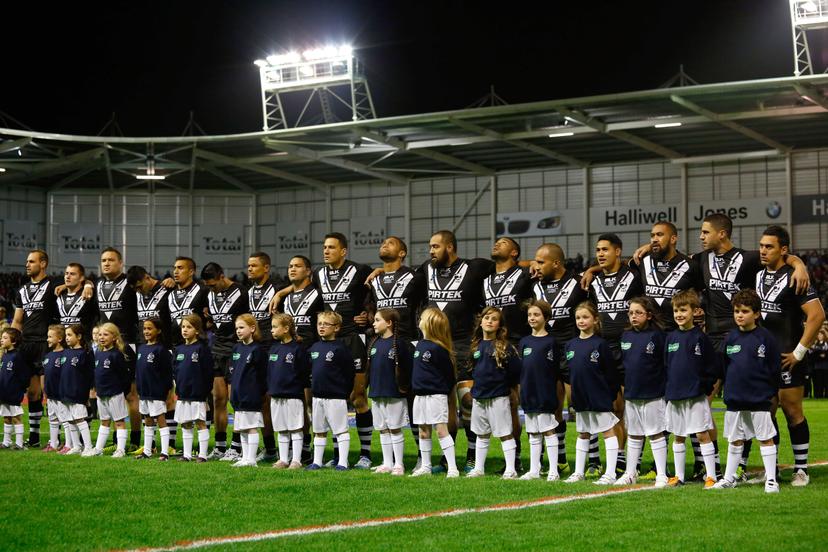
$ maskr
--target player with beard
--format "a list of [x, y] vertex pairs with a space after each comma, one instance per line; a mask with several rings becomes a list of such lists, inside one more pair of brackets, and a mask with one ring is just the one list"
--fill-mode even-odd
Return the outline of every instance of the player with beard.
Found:
[[19, 352], [32, 368], [32, 375], [27, 390], [29, 429], [28, 447], [40, 447], [40, 423], [43, 411], [41, 376], [43, 372], [42, 361], [48, 350], [46, 339], [49, 325], [58, 321], [56, 297], [54, 292], [57, 282], [47, 277], [48, 257], [45, 251], [36, 249], [28, 253], [25, 268], [29, 280], [15, 293], [13, 304], [15, 310], [11, 326], [22, 332], [22, 342], [19, 346]]
[[[774, 335], [782, 353], [782, 370], [779, 383], [778, 404], [782, 409], [787, 422], [794, 459], [792, 486], [805, 486], [809, 483], [808, 458], [810, 435], [808, 423], [803, 411], [804, 388], [807, 368], [801, 362], [814, 342], [825, 318], [825, 312], [813, 288], [809, 287], [805, 294], [797, 295], [790, 286], [793, 269], [784, 262], [790, 246], [790, 238], [787, 230], [779, 226], [770, 226], [764, 231], [759, 243], [760, 261], [764, 268], [756, 275], [756, 291], [761, 301], [762, 325]], [[777, 401], [774, 401], [771, 416], [775, 426]], [[776, 441], [778, 447], [778, 427]]]
[[[249, 306], [247, 292], [224, 275], [223, 267], [211, 261], [204, 266], [201, 272], [201, 281], [208, 291], [207, 296], [207, 315], [213, 325], [213, 337], [211, 352], [214, 360], [213, 387], [213, 419], [218, 442], [225, 440], [228, 421], [227, 402], [229, 397], [231, 374], [230, 367], [232, 350], [237, 341], [235, 330], [235, 321], [238, 316], [248, 312]], [[240, 459], [234, 443], [241, 443], [240, 435], [234, 428], [233, 439], [234, 448], [221, 455], [221, 460], [236, 461]], [[210, 457], [215, 459], [220, 458], [221, 451], [217, 444]]]
[[661, 318], [668, 333], [677, 328], [673, 316], [671, 297], [677, 293], [691, 288], [699, 291], [703, 288], [702, 277], [698, 265], [690, 258], [676, 250], [678, 231], [674, 224], [668, 221], [659, 221], [651, 229], [650, 252], [641, 257], [640, 262], [630, 261], [630, 267], [637, 271], [645, 289], [644, 294], [654, 300], [661, 310]]
[[[485, 279], [494, 271], [495, 263], [487, 259], [462, 259], [458, 257], [456, 236], [451, 231], [441, 230], [432, 235], [429, 243], [430, 259], [418, 269], [426, 275], [427, 295], [427, 306], [439, 308], [451, 322], [452, 341], [456, 358], [457, 379], [456, 398], [461, 410], [461, 422], [466, 433], [468, 445], [465, 472], [473, 470], [476, 450], [476, 437], [470, 428], [472, 400], [470, 392], [473, 384], [470, 345], [476, 316], [482, 309], [484, 302], [483, 292]], [[449, 430], [454, 439], [457, 429], [457, 404], [451, 395], [449, 401]]]
[[83, 291], [85, 280], [85, 267], [78, 263], [69, 263], [66, 267], [64, 273], [64, 280], [65, 292], [57, 296], [57, 305], [59, 320], [64, 327], [80, 324], [84, 330], [84, 336], [88, 342], [91, 338], [91, 331], [97, 320], [98, 312], [94, 299], [87, 299], [83, 297]]
[[[139, 343], [144, 344], [143, 328], [144, 320], [155, 320], [160, 322], [161, 336], [161, 343], [167, 348], [171, 348], [171, 319], [167, 295], [171, 292], [163, 283], [149, 275], [144, 267], [138, 266], [132, 266], [127, 271], [127, 285], [135, 292]], [[175, 452], [177, 425], [174, 417], [176, 399], [172, 389], [166, 400], [166, 406], [165, 421], [169, 429], [168, 444], [168, 450]], [[139, 448], [135, 451], [137, 456], [143, 455], [143, 449]]]
[[[499, 308], [502, 314], [502, 324], [506, 327], [508, 340], [516, 346], [523, 337], [531, 333], [527, 320], [525, 304], [532, 296], [532, 283], [529, 270], [519, 265], [519, 260], [521, 251], [520, 246], [515, 240], [509, 237], [501, 237], [494, 243], [490, 257], [495, 263], [494, 272], [485, 279], [483, 285], [484, 305]], [[521, 423], [518, 415], [519, 395], [516, 387], [510, 395], [510, 404], [513, 428], [513, 435], [516, 445], [516, 469], [522, 472], [521, 453]]]
[[[620, 338], [629, 323], [628, 313], [629, 299], [642, 295], [644, 290], [636, 272], [630, 267], [621, 262], [622, 242], [616, 234], [606, 233], [599, 236], [596, 245], [596, 254], [598, 265], [601, 270], [595, 277], [590, 286], [590, 298], [596, 306], [601, 320], [601, 335], [607, 341], [619, 371], [620, 382], [624, 376], [621, 355]], [[622, 386], [613, 404], [614, 413], [619, 420], [616, 429], [619, 442], [617, 469], [621, 474], [626, 470], [626, 460], [624, 450], [626, 435], [623, 423], [624, 407], [623, 390]]]
[[558, 424], [555, 430], [558, 436], [558, 469], [561, 476], [569, 467], [566, 454], [566, 424], [563, 420], [562, 411], [565, 396], [569, 397], [569, 382], [564, 353], [565, 345], [569, 340], [578, 337], [579, 331], [575, 324], [575, 307], [587, 299], [588, 295], [580, 286], [580, 276], [574, 272], [566, 269], [564, 252], [558, 244], [547, 243], [540, 246], [536, 251], [533, 268], [538, 279], [534, 284], [532, 289], [534, 297], [550, 304], [552, 316], [548, 323], [550, 333], [555, 341], [554, 357], [560, 361], [559, 369], [560, 379], [557, 390], [559, 407], [555, 414]]

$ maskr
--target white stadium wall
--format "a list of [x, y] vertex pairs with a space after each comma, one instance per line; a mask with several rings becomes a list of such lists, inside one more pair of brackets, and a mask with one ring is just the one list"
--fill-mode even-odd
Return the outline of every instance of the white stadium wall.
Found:
[[0, 188], [0, 232], [2, 232], [2, 244], [0, 248], [0, 267], [7, 272], [22, 272], [25, 262], [26, 252], [33, 247], [42, 247], [45, 242], [46, 225], [47, 215], [45, 207], [46, 203], [46, 192], [34, 187], [12, 185]]
[[[797, 249], [828, 249], [828, 150], [794, 153], [789, 159], [782, 157], [683, 165], [666, 162], [630, 163], [584, 169], [562, 168], [505, 172], [496, 177], [454, 177], [416, 180], [406, 185], [373, 182], [333, 185], [329, 194], [309, 188], [287, 188], [260, 194], [196, 192], [191, 203], [187, 192], [106, 192], [78, 189], [48, 193], [22, 186], [0, 189], [0, 218], [4, 227], [31, 231], [52, 256], [54, 269], [75, 258], [94, 266], [99, 248], [111, 244], [124, 251], [126, 265], [140, 264], [164, 274], [176, 255], [193, 256], [201, 267], [207, 260], [218, 260], [231, 275], [243, 271], [248, 253], [258, 248], [273, 256], [276, 271], [284, 275], [287, 258], [294, 253], [307, 254], [315, 264], [321, 262], [321, 242], [329, 227], [351, 237], [351, 257], [376, 264], [376, 242], [386, 235], [399, 235], [407, 240], [411, 264], [425, 261], [432, 231], [455, 228], [462, 257], [488, 256], [495, 230], [491, 214], [495, 208], [506, 235], [516, 236], [527, 259], [543, 241], [557, 241], [570, 258], [580, 254], [590, 258], [596, 237], [603, 231], [614, 231], [623, 239], [626, 254], [648, 240], [651, 221], [663, 214], [673, 219], [681, 232], [680, 249], [691, 252], [699, 251], [700, 210], [724, 209], [734, 216], [734, 242], [743, 247], [755, 247], [763, 228], [769, 223], [793, 224], [793, 246]], [[4, 270], [22, 269], [21, 253], [12, 251], [2, 259]], [[526, 231], [526, 227], [542, 219], [555, 222], [544, 231]], [[12, 247], [4, 231], [4, 252]], [[588, 189], [589, 205], [584, 204], [584, 189]], [[493, 183], [497, 191], [495, 203], [490, 189]], [[76, 247], [86, 246], [86, 256]], [[591, 231], [584, 232], [587, 218]], [[682, 209], [685, 192], [687, 212]]]

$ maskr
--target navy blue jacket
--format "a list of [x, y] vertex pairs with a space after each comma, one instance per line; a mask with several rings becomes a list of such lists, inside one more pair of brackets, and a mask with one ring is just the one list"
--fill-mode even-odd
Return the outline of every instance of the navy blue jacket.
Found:
[[520, 382], [520, 402], [524, 413], [554, 413], [558, 408], [557, 387], [559, 358], [555, 358], [554, 354], [557, 348], [555, 339], [550, 335], [539, 337], [529, 335], [522, 338], [518, 346], [518, 351], [522, 358], [522, 362]]
[[89, 399], [89, 393], [94, 384], [95, 358], [94, 354], [90, 349], [82, 348], [68, 348], [63, 351], [64, 360], [61, 372], [59, 394], [63, 402], [74, 404], [86, 404]]
[[312, 379], [312, 391], [314, 397], [334, 399], [348, 399], [353, 388], [355, 369], [354, 360], [349, 350], [339, 339], [331, 341], [317, 341], [309, 349], [311, 359]]
[[299, 343], [294, 340], [288, 343], [274, 342], [268, 353], [267, 374], [267, 390], [272, 398], [285, 398], [304, 399], [304, 390], [310, 387], [310, 358], [307, 350]]
[[22, 355], [18, 350], [5, 352], [0, 359], [0, 402], [10, 405], [20, 406], [22, 400], [31, 378], [31, 368]]
[[48, 399], [53, 400], [60, 400], [60, 381], [62, 365], [65, 359], [64, 351], [49, 351], [42, 361], [44, 372], [44, 390]]
[[723, 396], [727, 409], [731, 411], [770, 411], [772, 398], [777, 395], [781, 365], [781, 351], [774, 336], [766, 328], [757, 327], [751, 331], [730, 330], [726, 338], [725, 345], [726, 357]]
[[230, 365], [231, 377], [231, 403], [235, 411], [261, 412], [263, 405], [263, 400], [266, 389], [266, 370], [267, 356], [265, 351], [261, 348], [260, 344], [254, 341], [249, 344], [237, 343], [233, 346]]
[[474, 399], [485, 399], [509, 396], [512, 388], [518, 385], [521, 372], [521, 363], [516, 351], [511, 344], [507, 346], [506, 358], [502, 362], [502, 367], [498, 367], [493, 355], [493, 340], [481, 340], [473, 353], [474, 363], [473, 371], [474, 385], [471, 392]]
[[112, 397], [124, 392], [129, 380], [126, 357], [115, 347], [106, 351], [97, 351], [95, 354], [95, 386], [97, 396], [104, 398]]
[[[406, 395], [399, 391], [401, 387], [405, 388], [410, 380], [413, 361], [413, 349], [409, 342], [403, 339], [396, 339], [396, 355], [393, 346], [394, 342], [393, 338], [379, 338], [373, 341], [369, 354], [369, 398], [401, 398]], [[399, 360], [399, 370], [395, 358]]]
[[625, 384], [624, 393], [625, 399], [636, 400], [647, 400], [665, 397], [666, 373], [664, 362], [664, 349], [665, 335], [663, 331], [651, 326], [641, 331], [633, 330], [625, 330], [621, 337], [620, 344], [622, 358], [625, 374]]
[[665, 392], [665, 400], [672, 401], [690, 399], [705, 395], [710, 392], [719, 374], [718, 357], [710, 340], [697, 326], [687, 331], [675, 330], [668, 335], [665, 344], [665, 362], [667, 377]]
[[565, 349], [566, 361], [570, 375], [572, 406], [579, 412], [589, 411], [596, 412], [613, 412], [612, 404], [616, 397], [618, 388], [618, 375], [615, 361], [607, 341], [597, 335], [593, 335], [585, 339], [575, 337], [567, 343]]
[[181, 344], [176, 347], [173, 354], [173, 369], [177, 395], [179, 400], [202, 402], [207, 400], [212, 391], [213, 383], [213, 370], [214, 366], [212, 353], [206, 342], [198, 340], [192, 344]]
[[139, 396], [142, 400], [165, 400], [173, 384], [172, 369], [172, 357], [168, 349], [159, 342], [153, 345], [143, 344], [137, 348], [136, 371], [136, 385]]
[[438, 394], [449, 395], [455, 383], [455, 372], [448, 351], [438, 344], [429, 340], [424, 339], [419, 341], [415, 349], [412, 370], [412, 390], [415, 395], [433, 395]]

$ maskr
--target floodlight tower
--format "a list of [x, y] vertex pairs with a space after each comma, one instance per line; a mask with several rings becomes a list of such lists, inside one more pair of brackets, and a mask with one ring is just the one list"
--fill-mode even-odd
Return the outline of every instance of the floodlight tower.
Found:
[[791, 13], [792, 34], [794, 51], [794, 75], [813, 74], [813, 68], [807, 38], [807, 31], [828, 29], [828, 0], [789, 0]]
[[[254, 61], [260, 72], [263, 121], [264, 131], [301, 126], [304, 118], [317, 99], [324, 123], [337, 122], [334, 105], [344, 105], [349, 110], [352, 120], [372, 119], [376, 116], [368, 84], [361, 66], [349, 45], [321, 47], [298, 52], [293, 51]], [[286, 95], [305, 96], [304, 104], [298, 115], [289, 119], [284, 100]]]

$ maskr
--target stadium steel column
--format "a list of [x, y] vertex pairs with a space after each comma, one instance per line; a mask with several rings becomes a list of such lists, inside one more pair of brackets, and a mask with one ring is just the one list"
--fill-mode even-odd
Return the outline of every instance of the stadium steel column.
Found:
[[[406, 241], [412, 249], [412, 255], [413, 257], [414, 246], [412, 233], [411, 214], [411, 181], [408, 180], [404, 188], [404, 196], [405, 238]], [[407, 254], [405, 261], [405, 265], [410, 265], [409, 257]]]
[[680, 216], [680, 223], [682, 243], [680, 247], [682, 251], [689, 252], [688, 219], [688, 163], [682, 163], [680, 171], [681, 178], [680, 187], [680, 199], [681, 203]]
[[491, 242], [494, 243], [497, 239], [496, 223], [497, 217], [497, 195], [498, 191], [497, 182], [497, 175], [489, 176], [490, 180], [489, 186], [490, 190], [491, 207], [490, 224]]
[[589, 260], [589, 242], [590, 230], [589, 195], [591, 170], [588, 166], [583, 169], [583, 198], [584, 220], [584, 224], [583, 237], [584, 241], [583, 246], [585, 259]]
[[792, 182], [792, 156], [789, 150], [785, 155], [786, 198], [788, 207], [787, 206], [786, 219], [787, 227], [794, 242], [796, 237], [794, 232], [792, 216], [793, 203]]

